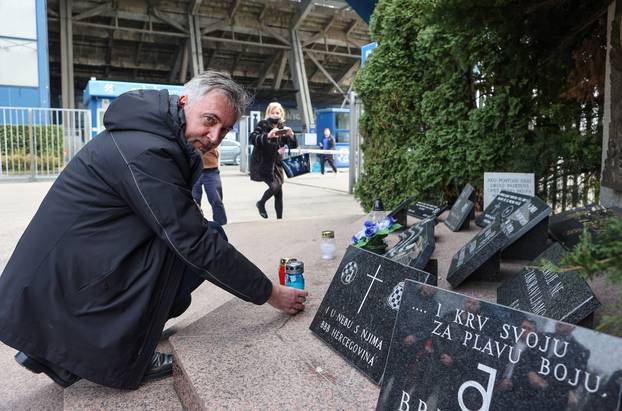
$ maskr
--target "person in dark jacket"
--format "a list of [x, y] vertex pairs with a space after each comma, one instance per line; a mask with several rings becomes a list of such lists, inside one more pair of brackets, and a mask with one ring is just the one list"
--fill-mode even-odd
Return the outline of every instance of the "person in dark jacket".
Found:
[[[322, 150], [335, 150], [335, 141], [331, 134], [330, 128], [325, 128], [323, 131], [324, 137], [319, 145]], [[325, 164], [327, 161], [336, 175], [338, 169], [335, 167], [332, 154], [320, 154], [320, 166], [322, 176], [325, 172]]]
[[283, 211], [283, 196], [282, 187], [284, 180], [284, 173], [281, 162], [281, 158], [286, 146], [290, 148], [296, 148], [298, 144], [292, 129], [284, 125], [285, 115], [283, 107], [279, 103], [273, 102], [267, 106], [265, 119], [258, 122], [250, 137], [251, 143], [254, 147], [251, 155], [250, 170], [251, 180], [267, 183], [268, 187], [261, 198], [256, 204], [260, 217], [269, 218], [264, 204], [274, 195], [276, 218], [281, 220]]
[[230, 244], [219, 225], [204, 219], [191, 194], [192, 185], [202, 170], [201, 154], [215, 148], [244, 111], [248, 97], [245, 91], [225, 74], [209, 71], [199, 75], [186, 84], [180, 97], [169, 95], [168, 91], [138, 90], [122, 94], [110, 105], [104, 117], [105, 130], [78, 152], [55, 181], [18, 243], [0, 278], [0, 341], [19, 350], [15, 360], [35, 373], [43, 372], [65, 388], [81, 378], [114, 388], [135, 389], [145, 380], [171, 374], [173, 356], [154, 352], [166, 321], [184, 311], [190, 303], [190, 293], [205, 279], [242, 299], [257, 304], [267, 303], [290, 314], [303, 310], [307, 292], [272, 283], [261, 271]]

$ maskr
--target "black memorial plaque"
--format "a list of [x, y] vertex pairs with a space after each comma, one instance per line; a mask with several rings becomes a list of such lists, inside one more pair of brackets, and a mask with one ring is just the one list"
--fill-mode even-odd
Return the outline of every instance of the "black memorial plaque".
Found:
[[343, 258], [310, 326], [311, 331], [377, 384], [380, 382], [386, 361], [393, 326], [401, 298], [404, 279], [411, 279], [426, 283], [436, 284], [436, 277], [423, 271], [408, 267], [368, 251], [350, 246]]
[[526, 260], [533, 260], [547, 248], [548, 242], [548, 218], [552, 211], [550, 207], [537, 197], [533, 196], [505, 219], [501, 219], [506, 224], [509, 241], [502, 251], [502, 258]]
[[475, 189], [469, 184], [467, 184], [452, 207], [448, 216], [444, 223], [450, 230], [454, 232], [469, 228], [470, 220], [474, 215], [474, 208], [475, 204], [474, 201]]
[[428, 202], [417, 201], [416, 203], [408, 208], [408, 214], [418, 219], [423, 220], [432, 217], [438, 218], [446, 209], [448, 205], [444, 204], [440, 205]]
[[407, 227], [407, 215], [408, 207], [414, 200], [415, 196], [411, 196], [400, 203], [387, 215], [394, 218], [398, 223], [404, 227]]
[[[579, 242], [585, 224], [592, 222], [600, 218], [610, 216], [617, 216], [622, 217], [622, 209], [616, 208], [606, 208], [600, 205], [591, 205], [581, 208], [577, 208], [550, 216], [549, 231], [552, 237], [561, 243], [565, 248], [569, 250], [575, 247]], [[592, 230], [590, 230], [592, 235], [597, 234]]]
[[577, 271], [558, 273], [537, 268], [544, 259], [558, 265], [567, 251], [558, 243], [554, 243], [531, 264], [501, 285], [497, 291], [497, 302], [512, 308], [530, 312], [557, 320], [577, 324], [594, 312], [601, 305], [589, 286]]
[[493, 221], [495, 217], [500, 216], [502, 219], [507, 218], [517, 209], [531, 199], [531, 196], [507, 191], [501, 191], [493, 200], [480, 216], [475, 220], [475, 224], [481, 227], [485, 227]]
[[435, 224], [433, 217], [414, 225], [400, 235], [400, 241], [383, 255], [385, 257], [402, 264], [430, 272], [426, 267], [434, 250], [435, 246], [434, 230]]
[[497, 218], [494, 222], [486, 227], [476, 235], [459, 250], [452, 259], [447, 276], [447, 280], [454, 288], [471, 275], [476, 275], [479, 279], [486, 280], [495, 280], [500, 271], [500, 251], [507, 245], [509, 240], [506, 233], [507, 226], [501, 223], [501, 220]]
[[387, 363], [376, 410], [448, 411], [459, 410], [538, 410], [555, 411], [620, 410], [622, 363], [622, 339], [547, 318], [479, 300], [449, 291], [407, 280], [404, 287], [401, 306], [396, 320]]

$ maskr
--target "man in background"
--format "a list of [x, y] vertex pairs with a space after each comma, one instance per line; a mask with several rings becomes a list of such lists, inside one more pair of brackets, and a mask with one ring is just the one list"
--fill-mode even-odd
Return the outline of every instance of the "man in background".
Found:
[[218, 147], [215, 147], [202, 155], [203, 170], [194, 184], [192, 191], [192, 196], [199, 206], [201, 205], [202, 192], [204, 187], [208, 201], [211, 205], [213, 217], [213, 221], [224, 226], [227, 222], [227, 218], [223, 202], [223, 197], [222, 184], [219, 169], [219, 152]]
[[[322, 150], [334, 150], [335, 146], [335, 141], [331, 134], [330, 128], [325, 128], [323, 131], [324, 137], [321, 141], [320, 146]], [[337, 174], [337, 169], [334, 164], [332, 154], [320, 154], [320, 160], [321, 174], [323, 175], [325, 172], [325, 162], [328, 162], [332, 168], [334, 173]]]

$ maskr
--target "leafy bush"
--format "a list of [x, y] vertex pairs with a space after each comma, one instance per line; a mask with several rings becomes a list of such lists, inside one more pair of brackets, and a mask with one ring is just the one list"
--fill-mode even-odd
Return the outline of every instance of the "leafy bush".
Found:
[[[600, 167], [602, 131], [602, 100], [606, 30], [604, 16], [595, 12], [608, 5], [605, 1], [585, 2], [570, 0], [562, 7], [543, 5], [541, 1], [496, 0], [492, 1], [458, 0], [379, 0], [371, 20], [370, 30], [378, 45], [356, 77], [355, 88], [366, 110], [359, 121], [366, 168], [354, 192], [365, 209], [369, 209], [375, 198], [380, 197], [389, 208], [411, 194], [423, 199], [453, 201], [468, 181], [481, 191], [484, 171], [535, 172], [538, 182], [538, 195], [555, 202], [558, 179], [579, 174], [596, 176]], [[597, 190], [598, 178], [590, 178], [570, 202], [587, 201], [586, 190]]]

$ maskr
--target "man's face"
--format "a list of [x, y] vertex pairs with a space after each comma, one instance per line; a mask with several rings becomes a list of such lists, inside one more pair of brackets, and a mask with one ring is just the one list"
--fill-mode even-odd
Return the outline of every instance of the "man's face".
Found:
[[180, 96], [179, 104], [184, 108], [186, 120], [185, 134], [189, 143], [203, 154], [218, 146], [237, 120], [236, 113], [227, 97], [220, 90], [214, 90], [201, 97], [196, 98], [188, 105], [187, 96]]
[[324, 131], [323, 132], [325, 137], [329, 137], [330, 135], [331, 134], [329, 129], [324, 129]]

